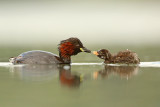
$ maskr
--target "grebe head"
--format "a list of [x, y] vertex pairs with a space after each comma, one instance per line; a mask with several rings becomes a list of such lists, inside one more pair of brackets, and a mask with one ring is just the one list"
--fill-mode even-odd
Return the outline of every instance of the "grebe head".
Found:
[[109, 51], [105, 49], [102, 49], [98, 51], [93, 51], [93, 55], [94, 54], [100, 58], [105, 60], [109, 60], [111, 57], [111, 55]]
[[61, 41], [58, 47], [60, 57], [65, 58], [69, 57], [73, 55], [77, 55], [78, 53], [83, 52], [91, 53], [91, 51], [84, 47], [82, 43], [78, 38], [72, 38], [74, 37], [64, 40]]

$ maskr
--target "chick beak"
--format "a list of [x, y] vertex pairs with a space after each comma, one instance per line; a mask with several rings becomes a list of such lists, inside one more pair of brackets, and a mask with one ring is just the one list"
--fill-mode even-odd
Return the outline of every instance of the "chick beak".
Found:
[[93, 51], [92, 53], [97, 56], [99, 55], [97, 51]]
[[79, 49], [83, 52], [91, 53], [92, 52], [88, 49], [84, 47]]

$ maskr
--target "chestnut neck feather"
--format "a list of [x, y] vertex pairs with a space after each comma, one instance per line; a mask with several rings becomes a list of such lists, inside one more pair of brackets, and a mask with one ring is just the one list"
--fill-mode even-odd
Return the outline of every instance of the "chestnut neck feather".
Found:
[[71, 56], [74, 52], [74, 45], [70, 42], [66, 42], [61, 44], [60, 43], [59, 50], [59, 54], [60, 58], [65, 62], [63, 63], [70, 63], [71, 61]]

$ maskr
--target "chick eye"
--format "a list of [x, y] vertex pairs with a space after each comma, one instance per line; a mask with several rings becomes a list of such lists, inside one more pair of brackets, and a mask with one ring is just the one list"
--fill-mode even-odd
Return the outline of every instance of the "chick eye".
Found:
[[100, 51], [100, 54], [102, 54], [104, 53]]

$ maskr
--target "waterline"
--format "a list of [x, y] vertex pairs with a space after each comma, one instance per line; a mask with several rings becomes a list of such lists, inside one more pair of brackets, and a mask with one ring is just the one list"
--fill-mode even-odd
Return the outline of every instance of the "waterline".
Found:
[[[132, 66], [147, 67], [160, 67], [160, 61], [156, 61], [154, 62], [140, 62], [140, 64], [138, 65], [130, 64], [132, 65], [122, 64], [108, 64], [108, 66]], [[91, 65], [91, 66], [94, 65], [106, 65], [103, 63], [71, 63], [71, 66], [83, 66], [88, 65], [86, 66]], [[21, 65], [13, 65], [12, 63], [8, 62], [0, 62], [0, 67], [18, 67], [25, 66], [23, 64]]]

